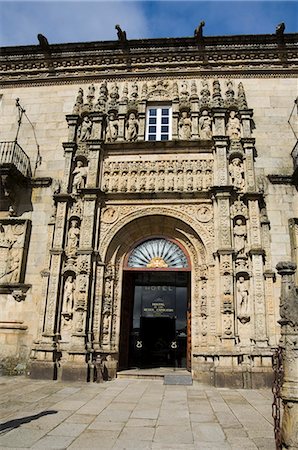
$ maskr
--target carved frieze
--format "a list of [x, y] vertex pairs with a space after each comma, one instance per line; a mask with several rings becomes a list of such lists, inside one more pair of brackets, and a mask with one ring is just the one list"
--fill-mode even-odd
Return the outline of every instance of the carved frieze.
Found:
[[205, 190], [211, 187], [213, 183], [213, 160], [190, 160], [178, 161], [164, 160], [162, 161], [152, 161], [106, 162], [104, 163], [102, 187], [103, 191], [108, 192], [169, 192], [173, 191], [178, 192], [189, 192]]

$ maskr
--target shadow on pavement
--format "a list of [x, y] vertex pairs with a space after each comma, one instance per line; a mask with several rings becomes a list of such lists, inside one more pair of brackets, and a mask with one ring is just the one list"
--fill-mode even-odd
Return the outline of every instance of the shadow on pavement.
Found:
[[56, 414], [58, 412], [54, 410], [50, 410], [48, 411], [44, 411], [40, 413], [33, 415], [12, 420], [6, 422], [2, 424], [0, 424], [0, 435], [5, 429], [5, 433], [6, 432], [19, 427], [23, 424], [31, 422], [31, 421], [39, 419], [40, 417], [52, 414]]

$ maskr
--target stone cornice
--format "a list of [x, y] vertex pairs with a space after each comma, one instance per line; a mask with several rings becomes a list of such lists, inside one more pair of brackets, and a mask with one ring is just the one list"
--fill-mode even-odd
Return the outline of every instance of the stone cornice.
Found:
[[293, 34], [286, 34], [279, 40], [276, 35], [249, 35], [205, 37], [199, 46], [193, 38], [129, 40], [127, 49], [123, 49], [117, 41], [111, 41], [63, 44], [56, 44], [50, 45], [50, 52], [44, 53], [39, 45], [34, 46], [4, 47], [0, 49], [0, 66], [2, 82], [2, 86], [14, 84], [42, 84], [73, 83], [80, 80], [101, 79], [112, 79], [119, 77], [169, 76], [171, 72], [176, 75], [178, 67], [180, 77], [191, 76], [216, 76], [218, 70], [218, 75], [225, 76], [293, 76], [297, 73], [298, 49], [298, 33]]

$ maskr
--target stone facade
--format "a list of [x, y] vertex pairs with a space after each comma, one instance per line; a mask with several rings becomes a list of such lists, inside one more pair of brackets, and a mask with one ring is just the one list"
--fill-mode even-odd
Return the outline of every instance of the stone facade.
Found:
[[[175, 241], [184, 251], [190, 266], [189, 292], [192, 317], [188, 326], [190, 368], [194, 378], [219, 385], [260, 386], [270, 382], [272, 351], [279, 339], [278, 311], [280, 284], [273, 269], [278, 261], [292, 259], [297, 262], [297, 230], [298, 206], [291, 153], [296, 142], [288, 121], [297, 93], [297, 35], [287, 35], [211, 37], [170, 40], [124, 41], [74, 45], [52, 45], [46, 51], [38, 46], [3, 49], [0, 58], [3, 72], [1, 92], [0, 121], [6, 143], [1, 143], [1, 233], [0, 300], [1, 304], [0, 335], [3, 367], [24, 367], [34, 377], [91, 380], [95, 362], [100, 359], [113, 375], [121, 352], [120, 340], [124, 298], [123, 287], [127, 256], [139, 242], [158, 236]], [[153, 105], [170, 107], [171, 135], [167, 140], [147, 140], [147, 108]], [[18, 135], [18, 144], [30, 158], [31, 174], [17, 167], [14, 151], [6, 144], [15, 140], [17, 113], [14, 105], [16, 97], [20, 99], [32, 124], [24, 120]], [[14, 191], [9, 187], [14, 176], [17, 181]]]

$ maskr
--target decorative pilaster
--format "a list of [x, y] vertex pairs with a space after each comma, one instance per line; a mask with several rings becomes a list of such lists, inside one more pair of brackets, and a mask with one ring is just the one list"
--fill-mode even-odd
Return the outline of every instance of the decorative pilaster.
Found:
[[228, 139], [225, 137], [214, 137], [214, 144], [215, 150], [214, 157], [215, 161], [214, 176], [215, 179], [213, 183], [217, 186], [226, 186], [229, 184], [228, 179], [228, 160], [227, 155]]
[[76, 149], [76, 143], [72, 142], [67, 142], [62, 144], [64, 149], [64, 155], [65, 159], [64, 168], [64, 173], [61, 187], [61, 191], [64, 193], [69, 192], [71, 175], [72, 162]]
[[89, 146], [89, 158], [88, 169], [87, 182], [86, 184], [87, 188], [93, 188], [97, 187], [98, 183], [99, 178], [100, 180], [101, 174], [101, 163], [102, 141], [98, 140], [91, 140]]
[[178, 140], [178, 131], [179, 113], [179, 99], [177, 98], [173, 100], [172, 105], [172, 139], [174, 140]]
[[241, 119], [242, 128], [243, 138], [251, 138], [251, 123], [253, 115], [253, 110], [249, 109], [244, 109], [246, 110], [239, 110], [240, 119]]
[[254, 159], [256, 155], [255, 146], [255, 140], [251, 138], [244, 138], [246, 139], [242, 139], [242, 141], [245, 157], [245, 171], [246, 191], [249, 192], [255, 192], [256, 190], [256, 184], [254, 166]]
[[139, 113], [138, 111], [139, 125], [138, 136], [137, 140], [140, 141], [144, 141], [145, 137], [145, 125], [146, 107], [146, 100], [141, 100], [139, 103]]
[[277, 271], [282, 278], [281, 285], [280, 310], [280, 317], [281, 333], [280, 346], [282, 349], [284, 375], [281, 393], [284, 409], [281, 432], [281, 443], [283, 449], [291, 449], [293, 450], [298, 448], [298, 290], [294, 283], [294, 276], [296, 269], [296, 264], [289, 262], [279, 262], [276, 267]]

